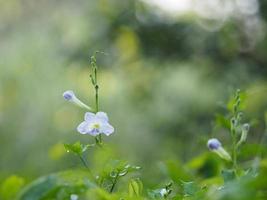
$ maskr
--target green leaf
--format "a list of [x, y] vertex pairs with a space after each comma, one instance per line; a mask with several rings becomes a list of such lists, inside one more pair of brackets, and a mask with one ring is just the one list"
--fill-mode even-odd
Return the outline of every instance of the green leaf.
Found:
[[92, 146], [93, 145], [84, 145], [79, 142], [81, 141], [79, 141], [73, 144], [64, 144], [64, 146], [67, 152], [71, 152], [78, 155], [82, 155], [82, 153], [86, 151], [88, 148]]
[[141, 196], [143, 188], [143, 185], [141, 181], [139, 180], [141, 179], [131, 179], [128, 186], [129, 194], [130, 197], [137, 196]]
[[135, 172], [141, 169], [141, 167], [137, 166], [133, 166], [129, 164], [125, 164], [123, 167], [119, 167], [116, 169], [119, 173], [119, 176], [124, 176], [129, 173]]
[[219, 174], [220, 174], [221, 170], [220, 169], [221, 166], [220, 166], [222, 162], [221, 161], [218, 157], [218, 156], [211, 152], [205, 152], [205, 153], [195, 157], [187, 164], [188, 168], [194, 170], [195, 173], [202, 177], [209, 178], [213, 177]]
[[234, 170], [222, 170], [222, 172], [221, 173], [224, 180], [224, 183], [230, 182], [230, 181], [234, 180], [236, 176]]
[[19, 195], [17, 200], [46, 200], [55, 199], [60, 200], [69, 199], [71, 194], [83, 194], [88, 188], [93, 187], [93, 184], [88, 184], [88, 180], [90, 183], [90, 176], [87, 171], [83, 170], [73, 170], [69, 171], [61, 172], [42, 177], [34, 181], [23, 189]]
[[216, 114], [216, 123], [217, 125], [227, 129], [230, 129], [231, 126], [230, 123], [229, 119], [228, 119], [224, 116], [220, 114]]
[[183, 182], [182, 180], [182, 184], [184, 195], [187, 196], [193, 196], [200, 190], [196, 183], [194, 182]]
[[0, 188], [0, 199], [5, 200], [13, 200], [14, 198], [20, 190], [24, 184], [24, 179], [20, 177], [13, 175], [4, 180]]

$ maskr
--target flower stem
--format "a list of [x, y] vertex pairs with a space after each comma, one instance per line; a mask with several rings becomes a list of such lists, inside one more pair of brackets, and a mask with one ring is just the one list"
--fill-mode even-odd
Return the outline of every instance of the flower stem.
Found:
[[93, 178], [93, 175], [87, 163], [81, 154], [80, 156], [79, 154], [79, 157], [84, 166], [89, 172], [89, 173]]
[[119, 172], [118, 172], [115, 177], [112, 183], [112, 185], [110, 189], [110, 193], [112, 193], [114, 189], [116, 184], [117, 184], [117, 181], [119, 176]]
[[79, 157], [85, 168], [89, 169], [89, 167], [86, 162], [84, 158], [82, 157], [84, 156], [79, 155]]
[[236, 135], [235, 130], [233, 130], [232, 135], [232, 144], [233, 142], [232, 149], [233, 164], [233, 168], [236, 172], [237, 168], [237, 152], [236, 139]]
[[[99, 110], [99, 89], [97, 73], [98, 68], [96, 62], [96, 53], [97, 53], [99, 52], [95, 52], [95, 53], [91, 58], [91, 62], [93, 69], [93, 80], [92, 82], [94, 86], [95, 90], [95, 112], [97, 113]], [[96, 137], [96, 144], [100, 145], [101, 147], [102, 142], [102, 138], [101, 133], [100, 135]]]
[[94, 72], [95, 86], [94, 84], [95, 88], [95, 97], [96, 103], [95, 101], [96, 105], [96, 112], [100, 111], [99, 110], [99, 104], [98, 93], [99, 87], [97, 81], [98, 80], [97, 77], [97, 65], [95, 64], [94, 68]]

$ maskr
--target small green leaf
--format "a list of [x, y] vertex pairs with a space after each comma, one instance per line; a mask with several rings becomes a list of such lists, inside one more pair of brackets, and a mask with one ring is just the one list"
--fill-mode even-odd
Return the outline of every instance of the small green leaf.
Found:
[[128, 186], [129, 192], [129, 196], [131, 197], [136, 196], [140, 196], [142, 192], [143, 188], [143, 185], [141, 181], [139, 180], [141, 179], [131, 179]]
[[125, 164], [127, 165], [123, 165], [125, 166], [121, 168], [122, 167], [117, 168], [117, 169], [119, 172], [119, 176], [124, 176], [129, 173], [137, 171], [141, 169], [141, 167], [137, 166], [133, 166], [129, 164]]
[[82, 155], [83, 152], [84, 154], [85, 150], [86, 152], [88, 148], [92, 146], [93, 145], [85, 145], [81, 144], [79, 141], [73, 144], [64, 144], [64, 146], [67, 152], [71, 152], [78, 155]]
[[127, 164], [127, 166], [126, 164], [124, 168], [127, 169], [128, 172], [132, 172], [140, 170], [142, 168], [140, 166], [136, 166]]

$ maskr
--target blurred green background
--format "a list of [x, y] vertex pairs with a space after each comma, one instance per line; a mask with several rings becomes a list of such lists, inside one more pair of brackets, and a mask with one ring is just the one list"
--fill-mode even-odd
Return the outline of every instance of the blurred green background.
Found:
[[[0, 179], [4, 178], [11, 174], [16, 174], [31, 179], [47, 173], [79, 166], [78, 160], [74, 157], [67, 155], [62, 144], [80, 140], [85, 143], [94, 139], [89, 136], [80, 135], [76, 130], [76, 126], [82, 121], [84, 112], [64, 101], [61, 94], [66, 90], [72, 89], [80, 99], [91, 105], [94, 103], [94, 90], [90, 84], [89, 75], [89, 58], [96, 50], [105, 51], [108, 55], [98, 55], [100, 91], [100, 108], [108, 113], [111, 123], [116, 128], [116, 133], [110, 137], [103, 139], [113, 148], [114, 156], [142, 166], [145, 174], [155, 174], [163, 161], [171, 159], [187, 162], [193, 157], [207, 151], [206, 142], [209, 137], [219, 137], [226, 145], [229, 138], [226, 130], [216, 125], [216, 113], [226, 114], [226, 102], [238, 87], [246, 92], [246, 119], [253, 124], [249, 140], [250, 146], [260, 141], [265, 130], [265, 111], [267, 104], [267, 0], [138, 0], [134, 1], [104, 0], [87, 1], [79, 0], [39, 0], [0, 0], [0, 156]], [[92, 152], [89, 157], [94, 157]]]

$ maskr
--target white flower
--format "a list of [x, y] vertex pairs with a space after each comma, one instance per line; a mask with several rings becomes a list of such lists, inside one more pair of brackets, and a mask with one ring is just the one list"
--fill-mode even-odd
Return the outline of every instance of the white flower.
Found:
[[90, 112], [86, 112], [84, 117], [84, 121], [77, 127], [77, 131], [81, 133], [82, 134], [88, 134], [94, 136], [96, 136], [102, 133], [108, 136], [114, 132], [114, 127], [109, 124], [109, 120], [107, 114], [103, 112], [98, 112], [95, 114]]

